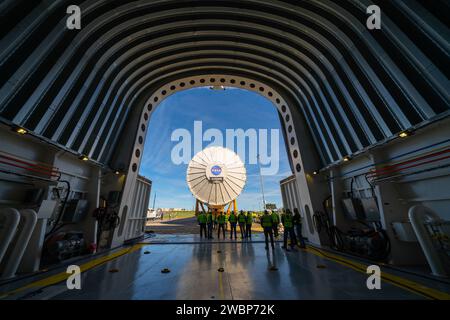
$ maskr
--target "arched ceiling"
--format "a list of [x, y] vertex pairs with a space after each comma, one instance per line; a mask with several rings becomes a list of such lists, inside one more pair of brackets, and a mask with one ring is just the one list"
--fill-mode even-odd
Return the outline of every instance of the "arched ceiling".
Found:
[[[182, 0], [155, 0], [125, 1], [121, 0], [53, 1], [4, 0], [0, 5], [1, 25], [0, 38], [0, 116], [3, 122], [22, 126], [37, 136], [75, 153], [92, 155], [92, 159], [106, 165], [111, 159], [102, 149], [114, 150], [118, 137], [131, 118], [131, 111], [143, 109], [148, 98], [165, 84], [191, 76], [214, 74], [226, 74], [246, 77], [266, 84], [284, 95], [303, 115], [325, 165], [394, 137], [398, 132], [425, 124], [449, 113], [449, 34], [448, 21], [449, 4], [446, 0], [422, 1], [415, 0], [382, 2], [382, 29], [369, 31], [366, 26], [366, 8], [373, 2], [364, 0], [311, 0], [307, 1], [219, 0], [212, 1]], [[82, 11], [82, 30], [67, 30], [66, 25], [66, 7], [73, 4], [79, 5]]]

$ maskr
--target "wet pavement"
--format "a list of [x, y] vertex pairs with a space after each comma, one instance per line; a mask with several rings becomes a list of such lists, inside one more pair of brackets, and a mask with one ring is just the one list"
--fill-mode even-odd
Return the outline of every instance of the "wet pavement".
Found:
[[[276, 243], [275, 250], [265, 250], [263, 236], [259, 234], [251, 241], [209, 240], [201, 239], [196, 235], [159, 235], [151, 237], [142, 243], [136, 245], [116, 258], [104, 262], [82, 273], [80, 290], [68, 290], [65, 281], [49, 285], [41, 281], [40, 285], [35, 285], [9, 296], [10, 299], [182, 299], [424, 299], [426, 296], [383, 280], [381, 290], [368, 290], [366, 283], [368, 275], [351, 267], [320, 255], [316, 249], [284, 251], [280, 243]], [[446, 290], [450, 287], [440, 286], [440, 290]]]

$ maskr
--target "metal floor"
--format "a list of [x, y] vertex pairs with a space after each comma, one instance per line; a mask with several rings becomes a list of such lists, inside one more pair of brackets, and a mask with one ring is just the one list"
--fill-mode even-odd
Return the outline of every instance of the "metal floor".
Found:
[[[366, 286], [367, 274], [328, 258], [322, 257], [311, 249], [286, 252], [281, 249], [281, 243], [277, 243], [274, 251], [265, 251], [261, 234], [254, 236], [254, 242], [206, 241], [201, 242], [196, 235], [163, 235], [152, 238], [114, 259], [102, 263], [94, 267], [84, 266], [80, 263], [82, 270], [89, 269], [82, 273], [81, 290], [68, 290], [65, 281], [51, 280], [41, 280], [30, 285], [31, 279], [26, 280], [27, 284], [22, 281], [21, 286], [29, 286], [10, 295], [6, 299], [425, 299], [425, 296], [383, 280], [381, 290], [368, 290]], [[450, 286], [438, 284], [437, 289], [443, 294], [450, 292]], [[0, 287], [0, 291], [16, 289], [9, 285]], [[165, 274], [160, 271], [166, 267], [171, 271]], [[274, 265], [278, 270], [269, 270]], [[419, 286], [428, 285], [422, 281]], [[219, 272], [218, 268], [224, 268], [223, 272]], [[58, 274], [52, 276], [57, 278]]]

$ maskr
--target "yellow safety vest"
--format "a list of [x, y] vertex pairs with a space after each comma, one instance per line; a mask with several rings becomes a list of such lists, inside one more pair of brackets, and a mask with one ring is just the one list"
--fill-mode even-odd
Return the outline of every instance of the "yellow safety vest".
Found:
[[293, 219], [292, 215], [286, 214], [284, 216], [283, 223], [284, 227], [288, 228], [292, 228], [293, 226]]
[[205, 214], [203, 213], [199, 215], [198, 218], [199, 223], [205, 223], [207, 222], [207, 218]]
[[273, 225], [272, 217], [269, 215], [263, 215], [261, 218], [262, 222], [262, 226], [265, 227], [272, 227]]

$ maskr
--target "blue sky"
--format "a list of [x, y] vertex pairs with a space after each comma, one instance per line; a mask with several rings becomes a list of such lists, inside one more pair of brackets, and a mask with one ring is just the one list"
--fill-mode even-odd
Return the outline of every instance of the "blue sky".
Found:
[[[223, 134], [225, 139], [225, 129], [279, 129], [279, 169], [276, 175], [263, 176], [266, 202], [275, 203], [278, 208], [282, 206], [279, 181], [291, 174], [279, 119], [276, 109], [270, 101], [254, 92], [239, 89], [229, 88], [223, 91], [212, 90], [208, 88], [196, 88], [177, 93], [165, 99], [152, 114], [146, 139], [144, 154], [140, 169], [140, 173], [153, 181], [151, 200], [149, 206], [152, 206], [153, 198], [156, 191], [156, 207], [170, 208], [172, 207], [193, 208], [195, 201], [186, 183], [186, 164], [175, 165], [171, 159], [172, 148], [179, 142], [171, 141], [171, 135], [174, 130], [180, 128], [188, 129], [193, 138], [194, 121], [202, 121], [203, 132], [210, 128], [218, 128]], [[257, 164], [249, 164], [247, 159], [245, 164], [247, 172], [247, 184], [238, 199], [238, 209], [251, 210], [261, 209], [262, 205], [259, 171]], [[203, 148], [207, 146], [209, 142], [203, 142]], [[193, 148], [190, 159], [194, 154]], [[269, 155], [271, 150], [269, 141]]]

